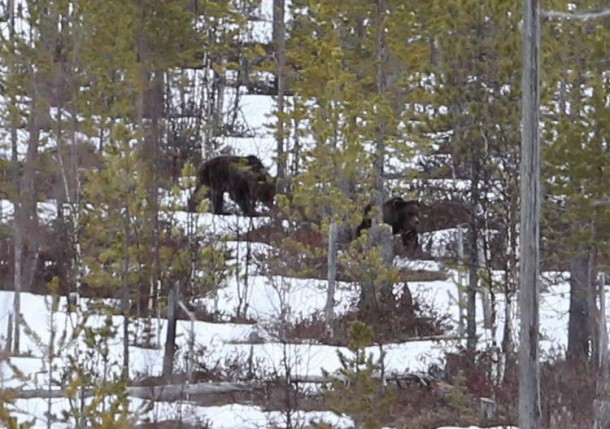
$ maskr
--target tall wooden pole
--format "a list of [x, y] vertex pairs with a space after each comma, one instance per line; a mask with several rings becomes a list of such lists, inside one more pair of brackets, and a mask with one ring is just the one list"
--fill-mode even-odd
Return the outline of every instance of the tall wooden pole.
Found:
[[539, 262], [540, 256], [539, 247], [540, 225], [540, 153], [539, 130], [539, 106], [540, 102], [539, 83], [540, 15], [539, 0], [524, 0], [523, 39], [522, 113], [521, 184], [520, 251], [520, 304], [521, 316], [519, 358], [519, 428], [524, 429], [539, 429], [541, 416], [540, 403], [539, 331]]

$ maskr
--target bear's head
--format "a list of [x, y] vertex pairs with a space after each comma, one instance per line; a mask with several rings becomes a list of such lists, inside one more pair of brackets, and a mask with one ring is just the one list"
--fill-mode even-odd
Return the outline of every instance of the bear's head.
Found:
[[269, 208], [272, 208], [274, 204], [274, 200], [276, 193], [276, 179], [268, 175], [263, 177], [259, 177], [255, 183], [254, 190], [254, 196], [257, 200], [261, 202]]
[[420, 222], [420, 209], [418, 201], [414, 200], [405, 200], [399, 197], [397, 197], [390, 200], [390, 207], [389, 207], [391, 222], [388, 222], [396, 228], [396, 232], [401, 234], [416, 233]]

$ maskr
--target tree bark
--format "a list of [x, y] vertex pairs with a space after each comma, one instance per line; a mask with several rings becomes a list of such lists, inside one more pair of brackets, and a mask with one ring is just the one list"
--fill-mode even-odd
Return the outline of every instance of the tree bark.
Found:
[[174, 357], [176, 346], [175, 339], [176, 341], [177, 315], [178, 308], [179, 284], [177, 280], [170, 291], [168, 299], [168, 312], [167, 319], [168, 325], [165, 344], [165, 350], [163, 362], [163, 377], [167, 379], [172, 376]]
[[539, 330], [539, 269], [540, 251], [539, 247], [540, 225], [540, 154], [539, 131], [539, 105], [540, 101], [539, 82], [540, 13], [538, 0], [524, 0], [522, 102], [521, 198], [520, 249], [520, 293], [519, 297], [521, 316], [519, 358], [519, 428], [524, 429], [536, 429], [540, 427], [541, 410], [540, 403]]
[[[476, 298], [478, 286], [478, 258], [477, 245], [479, 234], [476, 217], [476, 203], [471, 210], [471, 216], [469, 228], [470, 243], [469, 256], [469, 280], [467, 288], [466, 325], [467, 345], [467, 349], [473, 357], [476, 347], [477, 338], [476, 335]], [[472, 190], [475, 203], [478, 199], [478, 190], [475, 185]], [[473, 179], [473, 183], [477, 182]]]
[[[376, 0], [377, 27], [376, 42], [377, 59], [376, 82], [377, 92], [383, 98], [389, 96], [387, 89], [388, 76], [385, 67], [388, 61], [387, 48], [387, 35], [385, 25], [385, 16], [387, 9], [386, 0]], [[388, 136], [388, 118], [380, 107], [379, 120], [377, 129], [374, 165], [375, 185], [375, 204], [379, 209], [379, 216], [381, 217], [383, 203], [386, 199], [386, 195], [384, 183], [384, 168], [386, 153], [386, 146], [385, 141]], [[383, 266], [387, 269], [391, 269], [394, 260], [393, 239], [387, 228], [382, 230], [374, 225], [371, 231], [374, 239], [373, 243], [377, 243], [381, 246]], [[386, 280], [380, 286], [380, 293], [385, 303], [391, 302], [393, 295], [393, 282]], [[382, 220], [380, 217], [375, 224], [380, 225]]]
[[331, 339], [334, 335], [333, 325], [334, 321], [334, 303], [335, 287], [337, 268], [336, 264], [337, 248], [337, 222], [332, 222], [330, 226], [328, 252], [328, 273], [327, 271], [328, 282], [327, 297], [325, 309], [325, 315], [326, 333]]
[[273, 0], [273, 38], [277, 63], [276, 72], [277, 96], [276, 100], [278, 113], [276, 135], [277, 174], [279, 191], [284, 193], [287, 160], [285, 154], [286, 123], [285, 122], [285, 80], [286, 58], [286, 41], [285, 16], [285, 0]]
[[576, 255], [574, 255], [570, 261], [570, 301], [568, 331], [568, 346], [566, 358], [572, 362], [585, 363], [589, 360], [590, 348], [589, 309], [588, 310], [589, 292], [588, 265], [589, 259], [584, 245], [580, 245]]
[[[18, 354], [20, 346], [20, 325], [21, 321], [20, 308], [20, 295], [23, 290], [24, 285], [29, 285], [35, 269], [35, 263], [27, 264], [29, 260], [36, 261], [38, 249], [35, 243], [37, 222], [35, 178], [40, 134], [40, 124], [43, 120], [45, 112], [41, 104], [39, 85], [40, 77], [33, 73], [34, 89], [31, 102], [31, 115], [29, 119], [28, 130], [29, 134], [27, 150], [18, 194], [19, 198], [15, 201], [14, 236], [15, 255], [14, 264], [14, 282], [15, 298], [14, 305], [15, 319], [14, 342], [13, 352]], [[27, 266], [29, 272], [24, 271]]]

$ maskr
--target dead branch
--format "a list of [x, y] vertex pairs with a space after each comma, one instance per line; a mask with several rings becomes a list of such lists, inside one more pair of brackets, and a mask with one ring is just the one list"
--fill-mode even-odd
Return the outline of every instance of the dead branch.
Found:
[[[213, 383], [202, 383], [178, 385], [140, 386], [127, 386], [127, 395], [147, 400], [165, 401], [169, 402], [184, 399], [192, 395], [212, 394], [225, 393], [240, 391], [250, 391], [263, 388], [263, 384], [256, 382], [217, 382]], [[12, 398], [26, 399], [37, 398], [63, 398], [68, 396], [65, 390], [59, 389], [54, 390], [42, 389], [7, 389], [5, 390], [0, 390], [0, 397], [6, 396]], [[90, 397], [96, 395], [96, 389], [86, 389], [81, 393], [86, 397]]]
[[570, 13], [555, 11], [544, 11], [540, 14], [545, 18], [554, 19], [579, 20], [585, 21], [593, 19], [597, 19], [606, 17], [610, 16], [610, 9], [606, 10], [580, 13]]

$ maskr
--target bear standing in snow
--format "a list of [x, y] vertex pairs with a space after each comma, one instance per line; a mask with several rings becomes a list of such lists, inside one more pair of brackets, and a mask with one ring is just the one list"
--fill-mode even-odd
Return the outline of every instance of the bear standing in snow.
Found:
[[[418, 239], [417, 230], [419, 223], [419, 203], [414, 200], [405, 200], [401, 197], [394, 197], [382, 203], [382, 218], [383, 222], [391, 226], [393, 235], [400, 234], [405, 248], [415, 250], [418, 246]], [[372, 222], [370, 212], [372, 208], [371, 203], [365, 207], [364, 213], [364, 217], [356, 232], [357, 236], [365, 229], [370, 229]]]
[[271, 177], [259, 158], [253, 155], [245, 156], [231, 156], [227, 155], [213, 158], [202, 163], [197, 172], [197, 184], [192, 197], [188, 201], [188, 211], [195, 211], [199, 202], [198, 194], [202, 186], [207, 189], [207, 197], [211, 199], [213, 214], [225, 214], [223, 207], [224, 192], [228, 192], [231, 199], [236, 202], [245, 216], [256, 216], [255, 208], [257, 200], [271, 208], [276, 194], [276, 186], [275, 179]]

